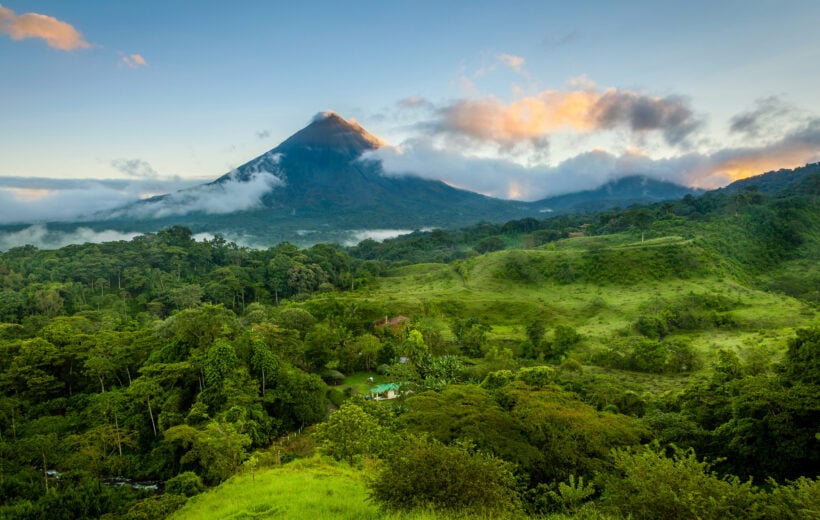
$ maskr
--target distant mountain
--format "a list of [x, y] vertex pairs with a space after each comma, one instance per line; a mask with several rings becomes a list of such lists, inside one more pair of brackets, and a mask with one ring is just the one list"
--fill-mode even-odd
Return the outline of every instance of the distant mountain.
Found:
[[689, 194], [700, 195], [703, 191], [664, 181], [655, 180], [643, 175], [625, 177], [611, 181], [595, 189], [567, 194], [543, 199], [534, 203], [541, 213], [564, 212], [588, 212], [597, 211], [614, 207], [627, 207], [634, 204], [643, 204], [667, 200], [679, 199]]
[[560, 212], [590, 212], [608, 208], [679, 198], [699, 191], [642, 176], [628, 177], [613, 181], [593, 190], [553, 197], [533, 203], [497, 199], [449, 186], [443, 182], [410, 175], [394, 176], [385, 172], [380, 161], [367, 159], [366, 153], [381, 147], [384, 143], [359, 125], [329, 111], [315, 117], [311, 123], [272, 149], [211, 182], [192, 188], [150, 198], [80, 222], [48, 224], [49, 228], [61, 232], [89, 228], [94, 231], [151, 232], [176, 225], [186, 226], [196, 233], [221, 234], [240, 243], [264, 246], [286, 240], [302, 245], [320, 242], [355, 242], [367, 236], [370, 230], [384, 236], [394, 232], [437, 227], [456, 228], [480, 222], [501, 222], [528, 217], [542, 218]]
[[[141, 228], [158, 229], [172, 225], [186, 225], [196, 232], [215, 232], [271, 242], [285, 240], [301, 243], [322, 240], [338, 240], [339, 232], [367, 229], [397, 229], [410, 230], [431, 227], [457, 227], [480, 221], [500, 222], [534, 215], [535, 211], [529, 203], [496, 199], [468, 191], [454, 188], [440, 181], [413, 176], [386, 176], [380, 161], [363, 159], [364, 154], [384, 144], [360, 126], [330, 112], [321, 114], [309, 124], [276, 147], [210, 183], [191, 189], [146, 199], [105, 217], [106, 224], [134, 228], [135, 217]], [[236, 192], [242, 195], [261, 186], [263, 190], [255, 207], [215, 214], [208, 202], [222, 195]], [[191, 208], [184, 212], [179, 208]]]
[[[792, 169], [782, 169], [743, 179], [734, 182], [723, 188], [717, 191], [727, 193], [734, 193], [750, 189], [756, 189], [761, 192], [771, 194], [780, 192], [804, 189], [810, 178], [815, 178], [820, 175], [820, 163], [812, 163], [804, 166]], [[807, 188], [817, 190], [816, 184]]]

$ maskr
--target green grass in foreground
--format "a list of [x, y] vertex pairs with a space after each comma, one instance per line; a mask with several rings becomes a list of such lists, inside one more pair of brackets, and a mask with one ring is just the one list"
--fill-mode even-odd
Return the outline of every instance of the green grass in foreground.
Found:
[[231, 520], [273, 518], [377, 520], [455, 520], [459, 518], [424, 511], [410, 514], [390, 514], [382, 512], [368, 498], [365, 482], [367, 470], [351, 468], [345, 464], [339, 464], [316, 457], [309, 459], [301, 459], [280, 467], [259, 469], [253, 478], [250, 473], [237, 475], [215, 488], [192, 498], [170, 518], [174, 520], [207, 520], [216, 519]]

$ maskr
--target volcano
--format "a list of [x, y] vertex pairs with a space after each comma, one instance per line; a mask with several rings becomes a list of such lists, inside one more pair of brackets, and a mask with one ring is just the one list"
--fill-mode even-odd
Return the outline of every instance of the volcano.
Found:
[[332, 111], [316, 115], [311, 123], [268, 152], [252, 160], [211, 183], [217, 185], [229, 182], [249, 182], [262, 172], [270, 172], [282, 183], [261, 198], [265, 208], [289, 211], [293, 214], [304, 213], [335, 218], [341, 217], [360, 227], [380, 223], [392, 226], [448, 226], [464, 224], [483, 219], [495, 221], [522, 216], [521, 203], [503, 201], [451, 187], [440, 181], [411, 176], [386, 176], [379, 161], [367, 159], [365, 154], [386, 144], [354, 122], [348, 121]]
[[[545, 213], [600, 209], [628, 201], [656, 200], [661, 187], [652, 185], [650, 190], [645, 178], [625, 179], [595, 191], [532, 203], [497, 199], [453, 187], [443, 182], [412, 175], [392, 175], [384, 171], [381, 161], [370, 158], [368, 154], [386, 144], [357, 124], [331, 112], [323, 112], [314, 117], [310, 123], [274, 148], [209, 183], [140, 201], [88, 221], [73, 224], [99, 229], [154, 231], [176, 225], [186, 226], [196, 233], [220, 234], [244, 243], [263, 246], [286, 240], [302, 245], [320, 242], [350, 242], [365, 230], [394, 231], [430, 228], [457, 228], [481, 222], [500, 222], [529, 217], [543, 218]], [[674, 191], [662, 193], [674, 199], [683, 195]], [[678, 189], [687, 189], [667, 183]]]

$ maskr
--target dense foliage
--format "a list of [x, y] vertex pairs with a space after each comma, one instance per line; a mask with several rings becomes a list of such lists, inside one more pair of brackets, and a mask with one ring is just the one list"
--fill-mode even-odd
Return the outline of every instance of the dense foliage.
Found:
[[[478, 225], [458, 231], [437, 230], [350, 248], [321, 244], [303, 250], [286, 243], [262, 251], [242, 248], [218, 238], [197, 243], [186, 228], [174, 227], [125, 242], [76, 245], [48, 252], [22, 246], [0, 254], [0, 516], [7, 518], [164, 518], [192, 496], [236, 474], [310, 454], [314, 441], [323, 455], [372, 470], [371, 496], [387, 510], [428, 509], [479, 516], [571, 514], [682, 518], [809, 518], [818, 511], [820, 335], [816, 317], [820, 231], [814, 183], [809, 178], [781, 193], [748, 189], [602, 213]], [[786, 317], [771, 328], [744, 314], [762, 289], [790, 294], [800, 315]], [[606, 301], [601, 288], [613, 294], [703, 280], [719, 287], [646, 294], [640, 303]], [[384, 403], [361, 399], [369, 383], [349, 383], [353, 374], [398, 384], [399, 399]], [[738, 339], [739, 348], [704, 347], [693, 339], [711, 336]], [[578, 303], [562, 308], [549, 301], [551, 293], [578, 290]], [[456, 287], [433, 301], [415, 294], [423, 287]], [[478, 286], [494, 296], [480, 301]], [[753, 336], [773, 347], [748, 344]]]

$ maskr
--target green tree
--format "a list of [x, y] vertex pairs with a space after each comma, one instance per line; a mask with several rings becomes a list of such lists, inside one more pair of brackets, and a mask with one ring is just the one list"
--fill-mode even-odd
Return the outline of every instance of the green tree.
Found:
[[521, 506], [517, 491], [517, 484], [511, 467], [508, 463], [481, 452], [476, 452], [467, 444], [448, 446], [437, 441], [416, 437], [412, 437], [399, 446], [385, 461], [380, 471], [368, 484], [372, 498], [385, 510], [406, 512], [429, 507], [442, 512], [484, 518], [493, 518], [511, 515], [520, 510]]
[[231, 476], [240, 465], [247, 454], [246, 450], [251, 444], [251, 439], [247, 434], [239, 433], [234, 425], [230, 423], [211, 421], [201, 430], [188, 425], [179, 425], [168, 429], [164, 434], [164, 440], [166, 444], [178, 446], [186, 452], [180, 459], [181, 464], [192, 464], [199, 469], [209, 482], [215, 484], [224, 480]]
[[676, 451], [671, 457], [667, 457], [657, 450], [643, 449], [634, 453], [624, 450], [617, 450], [612, 454], [616, 472], [607, 474], [600, 479], [603, 490], [601, 500], [605, 508], [637, 520], [662, 518], [672, 520], [698, 518], [706, 520], [743, 519], [753, 518], [757, 507], [758, 493], [750, 482], [742, 482], [736, 477], [719, 478], [712, 470], [710, 463], [698, 461], [693, 451]]
[[342, 403], [340, 408], [332, 413], [327, 421], [316, 426], [315, 437], [321, 444], [323, 451], [337, 460], [345, 460], [352, 465], [356, 458], [363, 456], [375, 456], [382, 452], [389, 443], [388, 434], [373, 417], [363, 411], [362, 408], [350, 402]]

